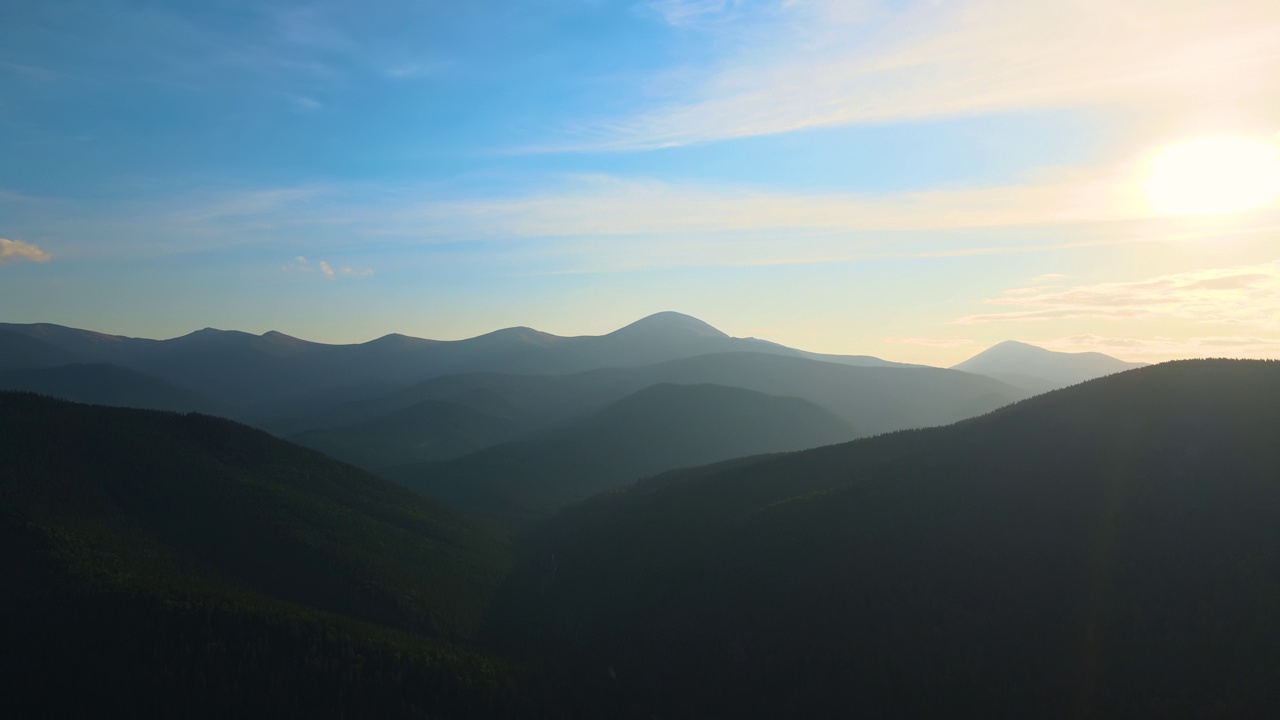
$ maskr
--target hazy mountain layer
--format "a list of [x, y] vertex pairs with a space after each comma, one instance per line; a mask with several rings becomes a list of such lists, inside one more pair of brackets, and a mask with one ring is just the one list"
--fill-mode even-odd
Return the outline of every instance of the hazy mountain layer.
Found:
[[1145, 364], [1122, 361], [1104, 354], [1094, 352], [1074, 353], [1057, 352], [1014, 341], [1007, 341], [996, 345], [953, 367], [952, 369], [986, 375], [1015, 386], [1037, 393], [1071, 385], [1115, 373], [1144, 366]]
[[[528, 430], [527, 424], [505, 415], [492, 413], [466, 403], [453, 401], [425, 400], [409, 407], [394, 411], [370, 421], [340, 428], [306, 432], [290, 437], [292, 441], [361, 467], [375, 469], [418, 462], [442, 460], [458, 457], [513, 439]], [[472, 398], [480, 406], [491, 404]]]
[[1137, 370], [1035, 398], [975, 420], [782, 456], [743, 460], [661, 476], [569, 508], [532, 540], [511, 591], [509, 633], [521, 634], [548, 674], [591, 702], [596, 713], [665, 717], [1272, 717], [1280, 708], [1275, 675], [1280, 655], [1280, 362], [1186, 361]]
[[413, 465], [385, 471], [385, 475], [425, 494], [462, 509], [512, 521], [526, 520], [549, 513], [571, 502], [662, 471], [748, 455], [810, 448], [848, 440], [853, 433], [847, 424], [827, 410], [804, 400], [764, 395], [750, 390], [712, 385], [681, 386], [662, 384], [648, 387], [613, 404], [601, 411], [566, 423], [522, 441], [502, 444], [452, 461]]
[[[1026, 396], [1027, 392], [992, 379], [961, 372], [931, 368], [906, 367], [886, 368], [862, 367], [756, 353], [722, 353], [695, 357], [636, 368], [618, 368], [561, 376], [521, 376], [494, 374], [471, 374], [439, 378], [369, 400], [346, 403], [312, 413], [304, 421], [318, 428], [361, 424], [428, 400], [458, 403], [517, 422], [529, 431], [594, 411], [646, 387], [663, 383], [683, 385], [710, 384], [744, 388], [770, 395], [796, 397], [823, 406], [848, 422], [857, 436], [946, 423], [984, 413]], [[359, 431], [335, 430], [334, 436]]]

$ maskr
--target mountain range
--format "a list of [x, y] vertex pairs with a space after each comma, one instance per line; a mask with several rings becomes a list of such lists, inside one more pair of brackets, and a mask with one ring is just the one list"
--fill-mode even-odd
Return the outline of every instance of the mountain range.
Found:
[[[657, 474], [568, 505], [513, 532], [237, 422], [199, 415], [79, 405], [28, 394], [0, 393], [0, 629], [7, 640], [0, 661], [13, 704], [47, 715], [212, 716], [263, 714], [326, 717], [1273, 717], [1280, 704], [1273, 675], [1280, 658], [1280, 390], [1280, 362], [1180, 361], [1124, 372], [1033, 397], [947, 426], [898, 431], [802, 451], [744, 457]], [[495, 463], [481, 478], [508, 476], [538, 511], [627, 476], [658, 471], [646, 451], [695, 439], [678, 463], [701, 462], [718, 443], [732, 456], [791, 435], [798, 444], [845, 421], [814, 403], [729, 386], [656, 384], [507, 444], [437, 465]], [[584, 474], [564, 459], [598, 452], [605, 463]], [[721, 405], [735, 412], [698, 415]]]
[[361, 397], [435, 377], [466, 372], [498, 372], [522, 374], [564, 374], [605, 367], [631, 367], [710, 353], [745, 351], [795, 357], [820, 357], [825, 361], [858, 366], [892, 367], [901, 365], [866, 356], [819, 356], [754, 338], [733, 338], [692, 317], [671, 312], [654, 314], [604, 336], [562, 337], [523, 327], [509, 328], [465, 340], [441, 341], [390, 335], [356, 345], [331, 345], [306, 341], [273, 331], [260, 335], [208, 328], [171, 340], [138, 339], [46, 324], [0, 324], [0, 330], [41, 342], [48, 352], [64, 352], [83, 362], [108, 363], [155, 376], [164, 381], [214, 397], [236, 408], [241, 417], [302, 412], [318, 405]]

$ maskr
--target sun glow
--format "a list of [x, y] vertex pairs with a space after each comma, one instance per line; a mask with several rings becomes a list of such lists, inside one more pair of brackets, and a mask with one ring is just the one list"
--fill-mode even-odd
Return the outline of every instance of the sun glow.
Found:
[[1167, 148], [1154, 158], [1149, 177], [1143, 186], [1153, 209], [1161, 214], [1180, 215], [1215, 215], [1246, 211], [1266, 206], [1280, 196], [1280, 148], [1270, 143], [1238, 138], [1221, 137], [1200, 139]]

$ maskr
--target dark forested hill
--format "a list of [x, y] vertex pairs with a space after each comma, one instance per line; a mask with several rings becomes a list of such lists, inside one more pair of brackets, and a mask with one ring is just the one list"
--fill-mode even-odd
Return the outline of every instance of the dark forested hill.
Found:
[[509, 588], [505, 633], [520, 637], [548, 670], [546, 681], [568, 684], [603, 716], [668, 717], [1276, 717], [1280, 703], [1280, 362], [1180, 361], [1123, 373], [1047, 394], [953, 426], [900, 433], [788, 455], [744, 460], [663, 475], [567, 509], [532, 539]]
[[673, 468], [703, 464], [741, 456], [809, 448], [848, 440], [853, 435], [849, 425], [825, 409], [803, 400], [765, 395], [748, 390], [707, 384], [690, 386], [659, 384], [637, 392], [600, 411], [520, 441], [502, 444], [452, 461], [412, 465], [388, 470], [383, 474], [425, 494], [466, 510], [509, 520], [522, 520], [544, 515], [564, 505], [639, 478]]
[[386, 481], [247, 427], [210, 417], [77, 405], [26, 394], [0, 395], [0, 542], [0, 617], [6, 647], [0, 658], [8, 706], [24, 717], [200, 717], [267, 716], [387, 717], [522, 715], [509, 666], [472, 647], [469, 640], [507, 566], [505, 541], [473, 521]]

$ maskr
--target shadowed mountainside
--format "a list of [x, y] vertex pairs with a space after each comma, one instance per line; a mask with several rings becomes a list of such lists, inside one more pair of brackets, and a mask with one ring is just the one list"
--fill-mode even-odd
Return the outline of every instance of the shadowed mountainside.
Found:
[[541, 659], [547, 684], [564, 683], [598, 714], [643, 717], [1273, 717], [1280, 706], [1275, 674], [1280, 655], [1280, 362], [1214, 360], [1176, 362], [1119, 374], [1041, 396], [957, 425], [901, 433], [788, 455], [741, 460], [663, 475], [568, 508], [528, 540], [497, 627]]
[[70, 401], [101, 405], [224, 415], [231, 411], [226, 405], [213, 399], [138, 372], [106, 364], [82, 364], [78, 363], [53, 367], [24, 368], [0, 371], [0, 391], [16, 391], [31, 392]]
[[0, 371], [15, 369], [51, 367], [82, 361], [82, 358], [74, 353], [38, 339], [16, 331], [0, 329]]
[[809, 448], [848, 440], [853, 435], [847, 424], [827, 410], [801, 399], [769, 396], [743, 389], [711, 385], [680, 386], [661, 384], [641, 390], [592, 415], [573, 420], [527, 439], [499, 445], [455, 460], [393, 468], [383, 471], [384, 476], [458, 508], [510, 521], [521, 521], [543, 516], [567, 504], [636, 479], [678, 467], [698, 465], [741, 456]]
[[2, 393], [0, 399], [0, 555], [5, 579], [0, 605], [6, 647], [0, 667], [11, 691], [9, 702], [51, 716], [146, 715], [204, 717], [280, 714], [329, 716], [521, 716], [512, 667], [471, 647], [468, 641], [508, 563], [506, 542], [474, 521], [354, 468], [243, 426], [211, 417], [76, 405], [28, 394]]

